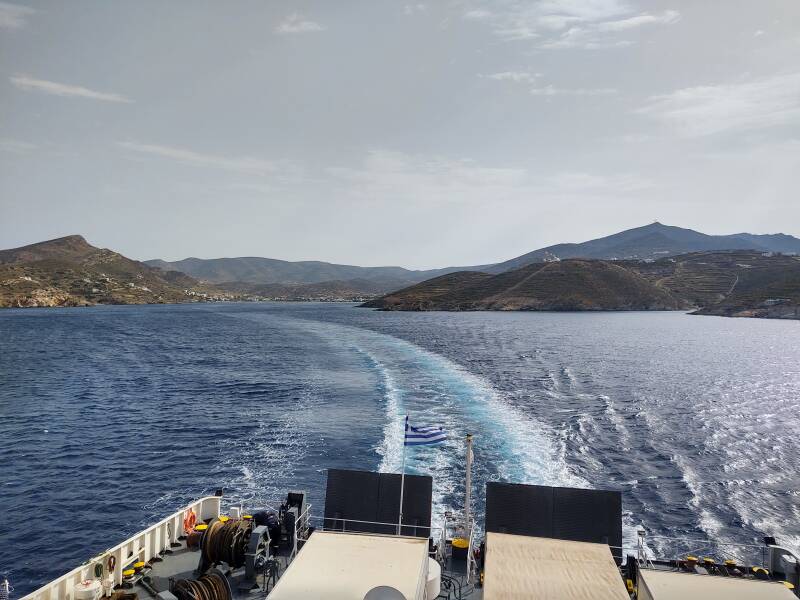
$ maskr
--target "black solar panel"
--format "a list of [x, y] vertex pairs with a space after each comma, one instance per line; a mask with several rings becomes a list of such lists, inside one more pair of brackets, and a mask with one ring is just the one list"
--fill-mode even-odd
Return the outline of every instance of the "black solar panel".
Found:
[[486, 489], [486, 530], [493, 532], [543, 537], [553, 537], [553, 525], [552, 521], [553, 507], [553, 497], [552, 488], [506, 483], [488, 483]]
[[486, 531], [569, 540], [609, 544], [615, 557], [621, 558], [622, 531], [621, 518], [621, 493], [617, 491], [578, 489], [491, 482], [486, 485]]
[[[352, 521], [368, 521], [386, 523], [397, 523], [399, 518], [399, 501], [401, 481], [401, 475], [396, 474], [334, 469], [328, 471], [324, 517], [326, 528], [373, 533], [396, 533], [396, 527], [366, 523], [357, 523]], [[431, 476], [405, 475], [404, 498], [403, 534], [428, 538], [431, 519], [432, 481]]]
[[[379, 474], [361, 471], [337, 470], [333, 469], [328, 471], [325, 508], [325, 528], [343, 529], [342, 519], [353, 519], [372, 522], [377, 521], [377, 516], [379, 492]], [[347, 529], [353, 530], [354, 524], [347, 524]], [[358, 529], [358, 531], [371, 531], [368, 529]]]

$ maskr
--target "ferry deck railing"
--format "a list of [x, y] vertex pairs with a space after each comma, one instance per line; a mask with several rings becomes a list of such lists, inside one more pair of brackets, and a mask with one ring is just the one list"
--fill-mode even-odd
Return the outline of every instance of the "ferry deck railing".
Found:
[[95, 556], [81, 565], [22, 598], [21, 600], [74, 600], [74, 589], [77, 584], [87, 579], [93, 579], [95, 565], [103, 565], [103, 580], [109, 575], [107, 567], [109, 558], [113, 556], [116, 564], [114, 570], [111, 574], [115, 586], [122, 584], [122, 571], [134, 562], [142, 561], [147, 562], [169, 549], [173, 543], [178, 543], [178, 538], [184, 535], [184, 517], [192, 510], [198, 521], [218, 517], [220, 513], [221, 496], [209, 496], [198, 500], [129, 538], [123, 542]]
[[[369, 535], [378, 535], [397, 536], [397, 522], [392, 523], [377, 521], [373, 521], [336, 517], [326, 517], [319, 515], [309, 515], [307, 523], [321, 523], [317, 529], [321, 531], [327, 531]], [[423, 537], [421, 533], [427, 532], [426, 538], [435, 540], [436, 546], [435, 559], [442, 564], [446, 558], [444, 553], [447, 543], [448, 520], [446, 516], [443, 526], [435, 525], [431, 526], [407, 523], [402, 523], [402, 531], [413, 530], [412, 536], [400, 534], [400, 537]], [[380, 531], [365, 531], [363, 526], [368, 526], [375, 529], [380, 529]]]
[[294, 524], [293, 547], [290, 556], [290, 560], [293, 560], [299, 551], [298, 546], [299, 541], [307, 541], [309, 534], [309, 527], [311, 504], [306, 504], [305, 508], [299, 516], [295, 520]]
[[467, 555], [467, 584], [474, 583], [474, 579], [477, 575], [478, 571], [478, 564], [475, 558], [475, 552], [477, 540], [478, 539], [476, 525], [475, 521], [473, 519], [469, 527], [469, 539]]
[[[327, 517], [319, 515], [310, 515], [309, 520], [323, 524], [317, 528], [321, 531], [334, 531], [357, 534], [362, 533], [372, 535], [384, 535], [397, 536], [398, 523], [393, 523], [362, 520], [338, 517]], [[405, 536], [400, 533], [400, 537], [418, 537], [416, 530], [428, 531], [429, 533], [427, 537], [431, 537], [431, 532], [441, 529], [439, 526], [430, 526], [408, 523], [402, 523], [402, 530], [415, 530], [415, 534], [411, 536]], [[385, 532], [365, 531], [356, 527], [352, 527], [348, 528], [348, 524], [357, 526], [366, 525], [387, 530]]]
[[446, 560], [447, 538], [447, 530], [448, 522], [451, 516], [449, 512], [445, 512], [443, 525], [441, 528], [436, 548], [435, 558], [440, 564], [444, 564]]
[[[297, 517], [294, 522], [292, 541], [292, 548], [288, 557], [289, 561], [293, 560], [299, 551], [299, 542], [306, 542], [309, 536], [309, 524], [312, 518], [314, 518], [311, 514], [312, 503], [305, 503], [304, 509]], [[270, 504], [263, 504], [264, 510], [277, 514], [281, 511]]]
[[[715, 540], [664, 536], [647, 536], [646, 540], [669, 546], [669, 553], [675, 557], [695, 556], [702, 557], [715, 557], [723, 560], [730, 559], [744, 565], [765, 567], [769, 566], [771, 548], [776, 548], [776, 546]], [[651, 549], [646, 546], [645, 536], [639, 535], [637, 547], [637, 560], [642, 567], [653, 566], [653, 561], [659, 559]]]
[[[729, 543], [707, 540], [683, 540], [679, 538], [662, 538], [674, 543], [683, 542], [707, 542], [703, 545], [674, 546], [662, 555], [642, 544], [617, 546], [609, 545], [609, 548], [620, 552], [623, 559], [629, 556], [633, 557], [639, 567], [644, 568], [656, 568], [658, 563], [682, 560], [689, 556], [695, 556], [700, 558], [709, 557], [722, 560], [731, 559], [736, 560], [738, 564], [757, 567], [768, 567], [770, 546], [751, 544]], [[753, 553], [749, 554], [720, 549], [720, 546], [743, 549], [744, 548], [750, 549]]]

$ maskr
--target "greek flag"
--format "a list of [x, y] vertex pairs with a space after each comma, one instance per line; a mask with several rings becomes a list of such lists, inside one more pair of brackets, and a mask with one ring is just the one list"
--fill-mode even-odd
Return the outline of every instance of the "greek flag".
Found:
[[441, 427], [414, 427], [408, 424], [408, 417], [406, 417], [405, 426], [404, 446], [428, 445], [443, 442], [447, 437], [446, 431]]

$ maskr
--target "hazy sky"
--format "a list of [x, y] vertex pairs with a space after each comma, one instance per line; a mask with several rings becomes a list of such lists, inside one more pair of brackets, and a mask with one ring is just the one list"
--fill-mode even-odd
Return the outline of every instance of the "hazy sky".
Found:
[[161, 1], [25, 1], [0, 2], [0, 247], [12, 247], [73, 233], [137, 259], [255, 255], [293, 260], [316, 259], [356, 264], [425, 267], [486, 263], [506, 259], [548, 244], [589, 239], [656, 220], [712, 233], [785, 232], [800, 236], [800, 6], [798, 0], [695, 0], [655, 1], [591, 0], [391, 2]]

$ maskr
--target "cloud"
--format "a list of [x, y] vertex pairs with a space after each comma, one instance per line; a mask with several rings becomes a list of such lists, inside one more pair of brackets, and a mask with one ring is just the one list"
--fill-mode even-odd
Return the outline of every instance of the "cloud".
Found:
[[623, 31], [647, 25], [656, 24], [672, 24], [676, 22], [680, 19], [680, 14], [676, 11], [670, 9], [659, 15], [642, 14], [624, 19], [613, 21], [602, 22], [595, 25], [595, 30], [606, 32]]
[[10, 138], [0, 138], [0, 151], [15, 154], [29, 154], [39, 147], [35, 144]]
[[423, 3], [419, 3], [415, 4], [405, 4], [403, 11], [405, 15], [412, 15], [420, 13], [423, 13], [427, 11], [427, 5]]
[[765, 31], [759, 29], [754, 32], [754, 37], [759, 37], [765, 34]]
[[578, 48], [591, 49], [621, 47], [632, 45], [633, 41], [615, 38], [613, 34], [629, 31], [643, 26], [656, 24], [669, 25], [678, 21], [680, 17], [679, 12], [670, 10], [658, 15], [653, 15], [645, 13], [622, 19], [604, 21], [571, 27], [560, 34], [557, 38], [553, 38], [543, 43], [541, 47], [550, 48]]
[[66, 84], [32, 78], [26, 75], [16, 75], [9, 78], [11, 82], [16, 88], [25, 91], [37, 91], [52, 95], [67, 97], [77, 97], [109, 102], [128, 103], [133, 101], [119, 94], [113, 93], [100, 92], [76, 85]]
[[751, 145], [728, 145], [710, 150], [706, 150], [691, 154], [693, 157], [728, 162], [732, 159], [742, 161], [752, 168], [752, 161], [757, 161], [768, 166], [776, 166], [782, 163], [797, 165], [792, 171], [796, 178], [800, 171], [800, 139], [794, 138], [790, 138], [783, 140], [768, 140], [758, 141]]
[[249, 183], [238, 182], [227, 185], [226, 189], [241, 192], [241, 191], [248, 192], [254, 192], [258, 194], [268, 194], [276, 191], [276, 186], [269, 184]]
[[25, 26], [29, 17], [38, 11], [29, 7], [4, 2], [0, 2], [0, 28], [9, 29], [18, 29]]
[[248, 156], [228, 156], [205, 154], [183, 148], [153, 144], [145, 144], [131, 141], [117, 142], [117, 146], [133, 152], [168, 159], [186, 165], [197, 167], [218, 169], [259, 176], [274, 175], [288, 176], [295, 173], [296, 169], [285, 161], [274, 161]]
[[506, 71], [480, 76], [482, 77], [499, 81], [510, 81], [516, 83], [531, 83], [542, 75], [539, 73], [534, 73], [522, 71]]
[[424, 203], [454, 203], [496, 199], [507, 195], [516, 188], [525, 184], [527, 176], [526, 170], [517, 168], [483, 166], [469, 159], [455, 159], [437, 156], [414, 155], [383, 150], [375, 150], [368, 153], [359, 167], [329, 167], [326, 171], [329, 176], [347, 185], [354, 194], [367, 200], [384, 201], [412, 201]]
[[373, 150], [366, 155], [361, 165], [354, 167], [331, 167], [326, 170], [328, 175], [347, 187], [350, 193], [368, 202], [418, 203], [424, 206], [431, 204], [478, 204], [486, 202], [530, 202], [533, 197], [554, 197], [573, 196], [628, 193], [652, 187], [652, 183], [633, 174], [611, 175], [596, 175], [578, 172], [566, 172], [555, 175], [537, 176], [526, 168], [503, 166], [488, 166], [467, 158], [456, 159], [440, 156], [414, 155], [384, 150]]
[[292, 34], [316, 32], [323, 31], [326, 27], [316, 22], [307, 19], [299, 13], [291, 13], [275, 28], [275, 32], [281, 34]]
[[622, 193], [642, 191], [656, 186], [651, 180], [632, 174], [599, 175], [583, 172], [564, 171], [552, 176], [548, 181], [552, 187], [559, 190], [563, 193], [600, 192]]
[[540, 47], [550, 49], [575, 48], [590, 49], [617, 48], [629, 46], [633, 44], [632, 40], [618, 39], [606, 36], [597, 36], [591, 28], [574, 27], [562, 33], [560, 37], [548, 40], [542, 43]]
[[689, 136], [702, 136], [734, 131], [756, 130], [790, 124], [800, 125], [800, 73], [791, 73], [740, 83], [699, 86], [680, 89], [668, 94], [651, 97], [649, 103], [636, 112], [655, 118]]
[[530, 93], [535, 96], [556, 96], [560, 95], [573, 96], [601, 96], [618, 94], [618, 90], [614, 88], [575, 88], [571, 89], [565, 88], [559, 88], [552, 85], [549, 85], [537, 88], [531, 88]]
[[463, 18], [469, 20], [483, 20], [492, 17], [492, 13], [490, 11], [482, 9], [477, 9], [473, 10], [470, 10], [463, 14]]
[[677, 22], [681, 16], [677, 11], [669, 10], [656, 14], [635, 11], [626, 3], [619, 0], [544, 0], [534, 3], [520, 3], [513, 0], [495, 0], [490, 4], [492, 11], [477, 6], [466, 12], [464, 18], [486, 22], [497, 36], [507, 41], [540, 39], [539, 44], [542, 48], [582, 48], [587, 49], [629, 46], [631, 41], [617, 38], [620, 34], [648, 25], [668, 25]]

